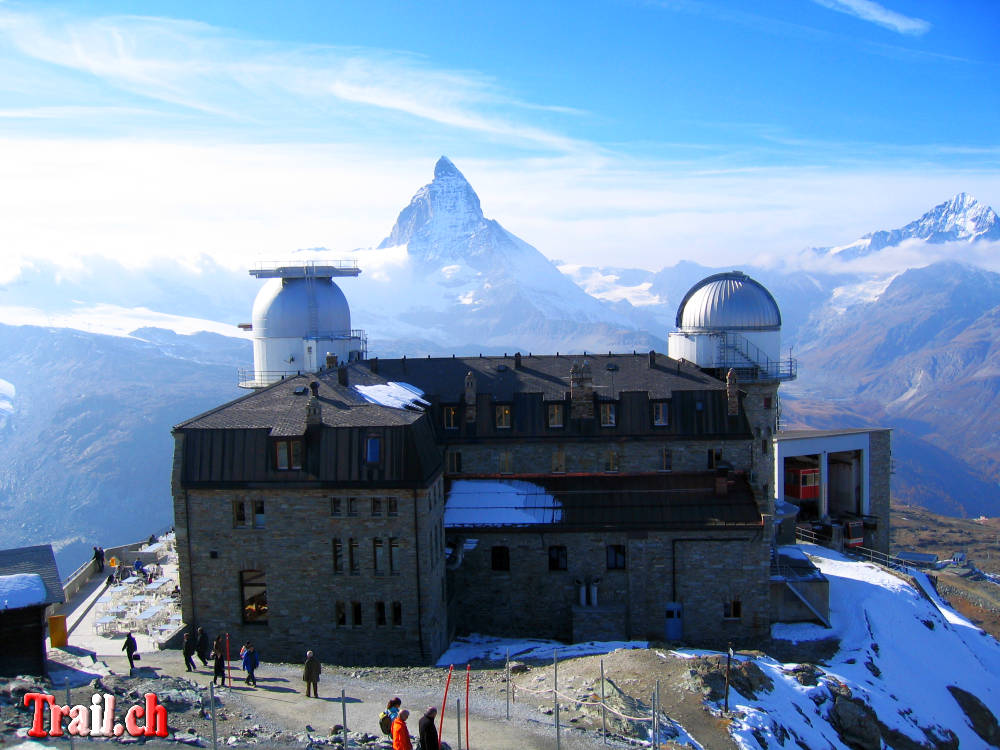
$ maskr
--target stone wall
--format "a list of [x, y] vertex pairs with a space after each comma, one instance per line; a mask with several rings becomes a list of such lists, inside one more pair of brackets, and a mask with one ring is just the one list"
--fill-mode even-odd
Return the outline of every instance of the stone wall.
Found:
[[870, 484], [869, 488], [870, 514], [878, 518], [878, 527], [872, 532], [866, 531], [865, 545], [887, 554], [889, 553], [890, 533], [891, 430], [873, 430], [870, 434]]
[[671, 471], [707, 471], [709, 450], [721, 451], [721, 460], [729, 462], [736, 470], [751, 470], [750, 446], [747, 440], [639, 440], [629, 439], [586, 442], [528, 441], [506, 442], [502, 441], [486, 442], [449, 447], [449, 452], [460, 451], [462, 474], [496, 474], [501, 473], [500, 451], [510, 451], [510, 474], [552, 473], [553, 469], [553, 454], [560, 449], [565, 453], [565, 473], [581, 473], [604, 472], [609, 451], [617, 452], [618, 473], [644, 473], [662, 470], [662, 448], [670, 450]]
[[[258, 644], [263, 660], [301, 660], [310, 648], [324, 661], [347, 664], [399, 664], [432, 662], [447, 647], [442, 482], [439, 476], [426, 490], [381, 489], [338, 491], [279, 488], [232, 490], [180, 490], [175, 499], [184, 617], [187, 624], [204, 626], [209, 634], [229, 632], [234, 645], [250, 639]], [[239, 572], [249, 570], [264, 572], [268, 610], [266, 622], [244, 623]], [[262, 527], [234, 528], [233, 501], [252, 503], [260, 499], [265, 503]], [[342, 541], [342, 571], [334, 571], [333, 539]], [[357, 540], [358, 569], [352, 573], [349, 562], [350, 539]], [[381, 539], [381, 570], [375, 570], [375, 538]], [[379, 516], [372, 515], [371, 497], [383, 499]], [[332, 516], [331, 499], [340, 498], [342, 515]], [[397, 542], [392, 569], [389, 564], [389, 540]], [[396, 497], [396, 515], [387, 515], [389, 497]], [[360, 605], [361, 624], [353, 623], [354, 603]], [[384, 606], [385, 624], [376, 622], [379, 602]], [[357, 515], [347, 515], [348, 501], [354, 496]], [[345, 623], [338, 625], [338, 602], [343, 603]], [[400, 607], [401, 621], [393, 624], [394, 603]]]
[[[605, 607], [624, 606], [624, 627], [618, 638], [665, 640], [664, 604], [675, 600], [683, 603], [684, 640], [694, 645], [717, 646], [766, 636], [770, 626], [768, 530], [760, 527], [748, 529], [710, 529], [688, 532], [595, 533], [581, 532], [538, 533], [527, 530], [477, 530], [469, 534], [478, 540], [475, 548], [466, 551], [460, 567], [449, 576], [456, 600], [456, 624], [460, 632], [488, 632], [495, 635], [548, 637], [565, 640], [574, 637], [574, 607], [579, 607], [579, 582], [598, 580], [598, 603]], [[626, 570], [607, 570], [606, 546], [612, 544], [626, 546]], [[549, 571], [549, 547], [557, 544], [567, 548], [567, 571]], [[504, 546], [509, 548], [510, 572], [492, 571], [491, 547]], [[739, 617], [724, 618], [724, 603], [739, 600]]]
[[[745, 392], [743, 406], [753, 437], [750, 443], [750, 464], [752, 475], [751, 484], [757, 497], [761, 499], [761, 513], [774, 514], [774, 450], [772, 438], [777, 428], [778, 395], [778, 383], [747, 383], [738, 385]], [[770, 405], [765, 407], [768, 398]]]

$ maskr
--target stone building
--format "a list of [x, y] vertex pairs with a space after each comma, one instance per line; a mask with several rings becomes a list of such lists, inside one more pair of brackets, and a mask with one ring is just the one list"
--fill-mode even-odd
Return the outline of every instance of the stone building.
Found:
[[251, 394], [176, 426], [173, 492], [185, 622], [257, 642], [266, 658], [298, 659], [310, 647], [327, 660], [344, 663], [425, 663], [438, 657], [456, 631], [581, 640], [633, 638], [681, 640], [710, 647], [767, 638], [776, 600], [802, 591], [776, 592], [772, 578], [775, 499], [787, 516], [777, 462], [778, 384], [795, 376], [794, 362], [780, 359], [780, 312], [767, 290], [741, 273], [719, 274], [697, 284], [682, 302], [669, 356], [657, 352], [369, 359], [364, 333], [350, 328], [350, 313], [333, 277], [358, 275], [350, 264], [274, 265], [251, 272], [270, 279], [254, 304], [255, 370], [240, 377]]

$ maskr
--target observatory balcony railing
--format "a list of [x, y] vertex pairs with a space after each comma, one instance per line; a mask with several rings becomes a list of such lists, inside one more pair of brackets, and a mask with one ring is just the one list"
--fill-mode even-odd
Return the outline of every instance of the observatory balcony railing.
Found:
[[720, 369], [726, 370], [733, 369], [737, 380], [741, 382], [794, 380], [797, 376], [797, 360], [791, 357], [784, 359], [772, 359], [758, 347], [742, 335], [735, 333], [724, 333], [721, 338], [719, 355]]
[[318, 260], [300, 261], [262, 261], [255, 264], [249, 270], [250, 275], [260, 278], [311, 278], [357, 276], [361, 273], [356, 260]]

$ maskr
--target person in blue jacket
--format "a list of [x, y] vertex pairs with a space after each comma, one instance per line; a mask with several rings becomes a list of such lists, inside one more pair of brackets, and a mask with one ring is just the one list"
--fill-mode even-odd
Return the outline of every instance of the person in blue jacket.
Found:
[[243, 668], [247, 673], [245, 683], [256, 687], [257, 683], [254, 673], [260, 662], [258, 653], [252, 643], [248, 642], [242, 651], [242, 664]]

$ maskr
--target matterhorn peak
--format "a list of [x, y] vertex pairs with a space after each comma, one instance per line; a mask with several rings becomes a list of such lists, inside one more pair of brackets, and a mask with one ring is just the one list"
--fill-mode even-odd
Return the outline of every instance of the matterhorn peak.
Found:
[[445, 240], [449, 242], [459, 236], [468, 236], [480, 231], [486, 222], [481, 209], [479, 198], [464, 176], [447, 157], [441, 156], [435, 164], [433, 181], [418, 190], [407, 207], [401, 211], [390, 234], [378, 247], [407, 245], [411, 253], [430, 255], [440, 255], [439, 245]]

